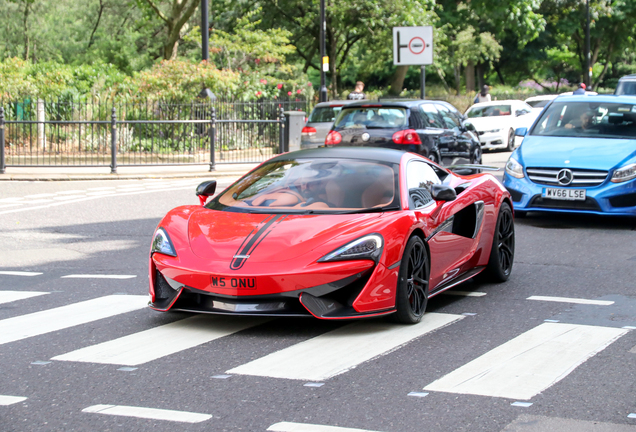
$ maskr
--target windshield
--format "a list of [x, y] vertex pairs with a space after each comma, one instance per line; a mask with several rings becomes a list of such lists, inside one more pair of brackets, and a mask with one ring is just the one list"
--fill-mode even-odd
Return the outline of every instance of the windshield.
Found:
[[552, 100], [547, 99], [545, 100], [540, 100], [526, 101], [527, 104], [534, 108], [539, 108], [544, 107]]
[[237, 181], [226, 191], [207, 204], [207, 208], [218, 210], [257, 213], [338, 213], [369, 210], [394, 209], [399, 208], [398, 177], [398, 165], [381, 163], [373, 161], [319, 158], [321, 159], [294, 159], [267, 163]]
[[309, 123], [320, 123], [333, 122], [335, 119], [338, 113], [342, 110], [342, 106], [327, 106], [325, 107], [316, 107], [312, 112], [308, 120]]
[[636, 95], [636, 81], [630, 81], [627, 80], [623, 81], [619, 81], [618, 85], [615, 91], [616, 96], [617, 95]]
[[339, 130], [344, 129], [360, 129], [365, 128], [370, 129], [399, 128], [406, 124], [406, 108], [382, 107], [366, 107], [346, 108], [342, 110], [335, 123], [334, 127]]
[[480, 106], [472, 107], [467, 113], [467, 118], [493, 117], [511, 115], [511, 105], [489, 105], [487, 106]]
[[530, 135], [549, 136], [608, 138], [625, 138], [632, 139], [636, 138], [636, 104], [617, 103], [585, 102], [574, 101], [576, 102], [566, 102], [554, 103], [543, 112], [539, 120], [531, 131]]

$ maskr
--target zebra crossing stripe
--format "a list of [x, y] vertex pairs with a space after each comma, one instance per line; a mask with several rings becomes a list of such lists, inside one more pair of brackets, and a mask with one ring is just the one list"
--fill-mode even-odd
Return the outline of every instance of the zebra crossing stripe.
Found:
[[375, 432], [365, 429], [349, 428], [321, 425], [309, 424], [286, 422], [279, 422], [269, 427], [266, 431], [281, 432]]
[[21, 402], [28, 399], [26, 397], [8, 396], [4, 395], [0, 395], [0, 406], [6, 406]]
[[614, 301], [598, 300], [593, 300], [577, 298], [554, 297], [552, 296], [531, 296], [526, 299], [529, 300], [544, 301], [557, 302], [568, 303], [590, 305], [594, 305], [607, 306], [611, 305], [615, 303]]
[[625, 329], [558, 323], [544, 323], [503, 344], [426, 386], [423, 390], [527, 400], [561, 380], [588, 359], [604, 349], [621, 336], [629, 331]]
[[131, 366], [135, 366], [206, 343], [211, 341], [269, 321], [267, 318], [232, 317], [224, 317], [204, 315], [196, 316], [126, 336], [57, 356], [51, 360], [66, 361], [87, 362]]
[[211, 419], [211, 415], [205, 414], [182, 411], [169, 410], [130, 406], [110, 405], [99, 404], [88, 407], [82, 410], [82, 412], [121, 416], [156, 420], [160, 420], [190, 423], [198, 423]]
[[349, 370], [364, 362], [393, 351], [403, 345], [418, 337], [464, 318], [460, 315], [433, 313], [426, 313], [419, 324], [407, 326], [382, 322], [359, 322], [347, 325], [319, 336], [278, 351], [227, 371], [228, 374], [240, 374], [320, 382]]
[[0, 291], [0, 304], [2, 304], [16, 301], [30, 298], [35, 297], [42, 295], [49, 294], [48, 292], [23, 291]]
[[148, 296], [116, 295], [110, 295], [42, 311], [0, 320], [0, 344], [3, 344], [67, 328], [147, 307]]

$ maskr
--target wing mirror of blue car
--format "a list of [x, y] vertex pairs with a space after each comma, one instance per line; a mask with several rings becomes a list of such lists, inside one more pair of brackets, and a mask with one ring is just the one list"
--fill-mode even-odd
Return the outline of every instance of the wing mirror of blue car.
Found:
[[215, 192], [217, 184], [216, 180], [207, 181], [199, 184], [196, 190], [196, 194], [199, 198], [201, 205], [205, 205], [206, 201], [207, 201], [208, 197], [212, 196]]
[[452, 201], [456, 199], [457, 195], [455, 189], [450, 187], [451, 186], [443, 185], [436, 184], [431, 186], [431, 195], [434, 200], [446, 202], [447, 201]]
[[527, 135], [528, 129], [529, 128], [522, 127], [521, 128], [517, 128], [515, 131], [515, 135], [523, 137]]

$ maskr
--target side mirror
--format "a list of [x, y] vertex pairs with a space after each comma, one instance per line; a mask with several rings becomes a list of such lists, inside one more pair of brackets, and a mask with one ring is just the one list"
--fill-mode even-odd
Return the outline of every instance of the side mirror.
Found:
[[215, 192], [217, 184], [216, 180], [207, 181], [202, 183], [198, 185], [196, 191], [196, 195], [200, 198], [201, 205], [205, 205], [205, 203], [208, 197], [213, 195]]
[[527, 135], [528, 129], [529, 128], [522, 127], [521, 128], [517, 128], [515, 131], [515, 135], [523, 137]]
[[434, 200], [439, 201], [452, 201], [456, 199], [457, 195], [455, 189], [449, 186], [445, 185], [440, 185], [436, 184], [431, 186], [431, 195]]
[[521, 116], [527, 113], [524, 112], [526, 111], [520, 110], [516, 110], [515, 112], [515, 116]]
[[466, 122], [465, 124], [464, 122], [464, 127], [469, 131], [476, 131], [476, 130], [475, 126], [471, 123], [470, 122]]

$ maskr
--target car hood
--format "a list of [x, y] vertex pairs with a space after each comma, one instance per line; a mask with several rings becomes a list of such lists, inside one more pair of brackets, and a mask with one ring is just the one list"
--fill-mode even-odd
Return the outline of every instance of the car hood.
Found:
[[366, 228], [379, 218], [381, 214], [318, 215], [262, 214], [216, 211], [202, 208], [191, 215], [188, 224], [188, 237], [193, 254], [211, 261], [231, 262], [237, 255], [250, 256], [250, 262], [279, 262], [295, 258], [318, 247], [340, 235], [359, 232], [361, 236]]
[[511, 116], [498, 116], [496, 117], [484, 117], [468, 118], [465, 122], [470, 123], [479, 131], [483, 131], [488, 130], [499, 129], [507, 127], [511, 122]]
[[550, 137], [526, 136], [519, 150], [523, 164], [532, 167], [567, 167], [587, 169], [609, 170], [622, 165], [636, 156], [636, 140], [624, 139], [617, 139], [566, 137]]

